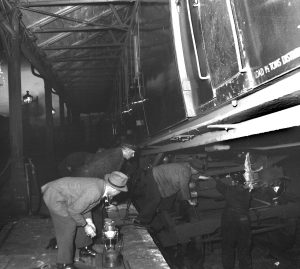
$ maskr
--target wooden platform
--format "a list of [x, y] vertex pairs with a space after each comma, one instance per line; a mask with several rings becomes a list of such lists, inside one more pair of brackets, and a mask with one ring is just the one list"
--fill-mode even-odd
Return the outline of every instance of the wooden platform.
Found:
[[[0, 269], [35, 269], [39, 268], [46, 269], [52, 269], [56, 268], [56, 250], [46, 248], [50, 239], [54, 237], [54, 233], [52, 223], [50, 218], [43, 218], [39, 216], [23, 218], [9, 225], [8, 229], [3, 229], [0, 233], [0, 237], [4, 239], [0, 248]], [[112, 206], [109, 211], [109, 216], [114, 219], [120, 228], [120, 232], [123, 236], [123, 247], [122, 254], [124, 259], [123, 264], [119, 269], [123, 268], [128, 269], [149, 269], [162, 268], [169, 269], [168, 265], [146, 229], [132, 225], [133, 217], [137, 214], [133, 206], [129, 207], [128, 218], [124, 219], [126, 212], [126, 203], [116, 207]], [[76, 266], [81, 269], [102, 269], [102, 257], [99, 253], [96, 258], [84, 261], [84, 263], [78, 259], [78, 250], [75, 256]], [[100, 252], [104, 245], [95, 245], [95, 249]]]

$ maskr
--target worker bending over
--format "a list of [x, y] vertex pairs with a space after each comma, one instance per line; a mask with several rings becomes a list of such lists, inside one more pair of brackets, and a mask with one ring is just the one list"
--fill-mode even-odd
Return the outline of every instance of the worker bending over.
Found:
[[147, 173], [141, 180], [141, 188], [143, 188], [145, 192], [143, 202], [140, 208], [139, 212], [139, 216], [135, 222], [142, 224], [150, 224], [155, 216], [157, 210], [160, 205], [168, 200], [169, 198], [174, 197], [174, 201], [179, 194], [179, 200], [187, 200], [191, 205], [191, 198], [190, 194], [189, 185], [190, 179], [193, 174], [199, 173], [199, 171], [203, 170], [203, 162], [197, 159], [196, 159], [188, 163], [171, 163], [159, 165], [154, 167], [150, 170]]
[[74, 255], [74, 240], [77, 248], [84, 250], [91, 248], [92, 239], [96, 234], [96, 229], [91, 216], [91, 209], [98, 205], [104, 197], [109, 199], [120, 193], [128, 190], [126, 185], [128, 178], [126, 175], [118, 171], [115, 171], [110, 174], [105, 175], [105, 179], [74, 177], [64, 177], [48, 183], [42, 187], [43, 198], [50, 212], [51, 218], [53, 222], [58, 247], [57, 264], [57, 269], [76, 269], [73, 263]]

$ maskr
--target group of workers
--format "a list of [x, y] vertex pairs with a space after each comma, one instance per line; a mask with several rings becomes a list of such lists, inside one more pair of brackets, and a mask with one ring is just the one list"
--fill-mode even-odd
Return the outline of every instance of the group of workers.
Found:
[[[128, 192], [127, 186], [128, 176], [120, 171], [124, 161], [133, 158], [137, 148], [129, 144], [125, 144], [120, 147], [98, 151], [94, 154], [81, 153], [65, 159], [59, 168], [62, 178], [50, 182], [42, 186], [43, 199], [49, 210], [54, 227], [58, 247], [57, 262], [57, 269], [76, 269], [74, 262], [74, 245], [80, 249], [79, 255], [86, 255], [95, 256], [96, 252], [92, 247], [92, 239], [101, 231], [101, 227], [98, 223], [103, 203], [105, 199], [109, 200], [121, 192]], [[189, 184], [191, 176], [201, 173], [204, 169], [203, 162], [197, 159], [184, 163], [168, 163], [155, 166], [148, 170], [140, 180], [145, 192], [143, 196], [144, 201], [143, 207], [139, 208], [139, 217], [135, 220], [135, 224], [150, 225], [160, 207], [173, 204], [175, 199], [187, 200], [192, 206]], [[240, 184], [236, 179], [232, 179], [230, 184], [225, 183], [224, 180], [216, 177], [216, 188], [225, 197], [226, 205], [222, 217], [222, 261], [224, 269], [234, 269], [235, 255], [235, 249], [238, 248], [239, 265], [241, 269], [252, 269], [250, 253], [251, 233], [248, 212], [251, 193]]]
[[[96, 252], [92, 247], [92, 238], [96, 236], [101, 230], [98, 221], [94, 223], [92, 215], [96, 218], [101, 213], [101, 204], [103, 204], [105, 199], [108, 201], [121, 192], [128, 192], [127, 184], [128, 176], [120, 171], [124, 161], [134, 157], [135, 151], [135, 147], [129, 144], [125, 144], [120, 147], [99, 151], [94, 154], [89, 154], [81, 153], [68, 156], [59, 167], [59, 173], [63, 176], [59, 179], [52, 181], [42, 186], [43, 199], [49, 210], [54, 227], [58, 250], [57, 259], [57, 269], [76, 269], [74, 262], [74, 244], [80, 250], [79, 255], [88, 256], [86, 255], [95, 256]], [[93, 210], [100, 209], [96, 212]]]

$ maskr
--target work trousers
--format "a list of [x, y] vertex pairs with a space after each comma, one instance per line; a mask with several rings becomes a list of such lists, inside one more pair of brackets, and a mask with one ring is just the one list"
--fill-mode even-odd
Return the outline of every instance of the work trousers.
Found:
[[152, 169], [142, 178], [142, 184], [145, 191], [144, 195], [144, 199], [141, 206], [139, 214], [139, 218], [142, 223], [149, 224], [151, 223], [155, 224], [155, 228], [158, 224], [153, 222], [156, 215], [159, 211], [168, 211], [172, 209], [177, 198], [177, 193], [174, 194], [168, 197], [161, 197], [161, 195], [156, 182], [153, 176]]
[[81, 248], [92, 244], [92, 239], [86, 235], [83, 227], [77, 226], [75, 221], [70, 217], [64, 217], [56, 214], [50, 211], [51, 218], [53, 222], [57, 243], [58, 249], [57, 259], [57, 263], [63, 263], [67, 264], [69, 263], [73, 263], [74, 257], [74, 241], [77, 248]]
[[142, 223], [150, 224], [153, 219], [157, 209], [161, 201], [161, 197], [160, 192], [153, 176], [152, 170], [151, 170], [147, 172], [147, 174], [142, 177], [141, 182], [143, 186], [145, 192], [144, 193], [144, 199], [143, 199], [139, 214], [139, 218]]
[[224, 269], [234, 269], [236, 250], [237, 248], [237, 253], [239, 264], [240, 269], [252, 269], [251, 256], [251, 232], [249, 216], [245, 213], [241, 213], [232, 209], [225, 209], [222, 218], [222, 262]]
[[105, 217], [106, 218], [108, 218], [108, 215], [105, 209], [103, 202], [102, 202], [92, 209], [92, 218], [96, 228], [96, 233], [97, 235], [95, 239], [94, 237], [94, 243], [101, 243], [102, 241], [101, 239], [102, 235], [102, 231]]

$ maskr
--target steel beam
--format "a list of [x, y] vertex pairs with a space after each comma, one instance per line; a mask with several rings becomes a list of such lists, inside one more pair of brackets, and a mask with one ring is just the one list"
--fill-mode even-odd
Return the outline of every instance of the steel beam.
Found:
[[103, 79], [99, 81], [100, 80], [93, 80], [77, 81], [72, 81], [66, 82], [69, 84], [65, 84], [69, 87], [71, 85], [95, 85], [99, 86], [102, 85], [103, 81], [111, 81], [114, 79], [110, 78], [103, 78]]
[[208, 131], [195, 137], [192, 140], [184, 142], [179, 142], [163, 146], [153, 149], [146, 150], [142, 152], [142, 155], [154, 154], [160, 152], [166, 152], [183, 149], [206, 145], [211, 143], [215, 143], [225, 141], [266, 133], [285, 129], [300, 126], [300, 118], [295, 116], [300, 114], [300, 105], [298, 105], [293, 107], [289, 108], [263, 116], [242, 122], [233, 125], [236, 126], [229, 130], [224, 130]]
[[109, 26], [93, 26], [87, 27], [89, 26], [81, 27], [73, 27], [55, 28], [51, 28], [39, 30], [35, 30], [31, 32], [39, 34], [49, 33], [53, 33], [72, 32], [90, 32], [95, 31], [112, 30], [116, 30], [127, 31], [129, 27], [125, 26], [115, 26], [111, 25]]
[[[238, 104], [235, 108], [230, 104], [226, 105], [221, 108], [214, 111], [204, 116], [190, 120], [183, 124], [179, 126], [175, 127], [164, 134], [158, 135], [142, 144], [145, 146], [155, 145], [156, 144], [162, 142], [189, 132], [197, 130], [199, 132], [203, 129], [205, 130], [208, 125], [217, 124], [223, 122], [229, 123], [228, 119], [232, 118], [239, 114], [244, 113], [254, 108], [257, 108], [263, 105], [268, 103], [273, 102], [279, 99], [292, 94], [300, 95], [299, 91], [300, 79], [300, 71], [290, 76], [289, 76], [281, 80], [274, 84], [270, 85], [259, 91], [238, 100]], [[278, 126], [282, 123], [278, 122]]]
[[101, 81], [106, 80], [104, 79], [111, 80], [113, 79], [112, 76], [103, 76], [101, 77], [97, 77], [99, 78], [93, 77], [84, 77], [72, 78], [68, 80], [66, 80], [66, 84], [79, 83], [86, 83], [88, 82], [95, 83], [93, 82], [97, 83], [101, 83]]
[[87, 76], [71, 77], [67, 77], [65, 82], [68, 83], [70, 83], [75, 82], [79, 80], [84, 82], [89, 81], [94, 81], [101, 82], [102, 78], [112, 78], [112, 75], [107, 75], [103, 76]]
[[107, 43], [109, 44], [105, 44], [89, 45], [83, 45], [59, 46], [48, 47], [42, 48], [45, 50], [68, 50], [85, 49], [94, 49], [106, 47], [120, 47], [124, 46], [124, 43]]
[[63, 72], [67, 72], [74, 71], [75, 69], [75, 73], [77, 71], [86, 71], [90, 70], [95, 71], [101, 71], [105, 70], [105, 71], [109, 70], [109, 69], [114, 71], [115, 69], [116, 68], [111, 66], [107, 66], [99, 67], [101, 66], [89, 67], [91, 66], [87, 67], [83, 67], [79, 66], [78, 67], [62, 68], [55, 68], [55, 71], [62, 73]]
[[[37, 45], [40, 47], [45, 47], [50, 45], [62, 39], [67, 37], [73, 33], [64, 33], [58, 34], [51, 38], [45, 41], [40, 44]], [[108, 11], [108, 10], [106, 11], [101, 13], [87, 21], [88, 23], [89, 21], [89, 25], [100, 26], [104, 26], [102, 25], [101, 25], [93, 23], [93, 22], [97, 21], [102, 17], [110, 16], [112, 13], [112, 11]], [[94, 38], [98, 36], [98, 34], [93, 34], [92, 37], [87, 40], [83, 40], [83, 42], [85, 42]], [[86, 25], [86, 23], [82, 23], [77, 26], [81, 26]], [[81, 41], [77, 42], [75, 43], [80, 43]], [[122, 9], [123, 7], [119, 8]]]
[[[83, 65], [79, 62], [56, 62], [58, 63], [53, 63], [53, 68], [56, 72], [62, 70], [82, 70], [80, 67]], [[116, 63], [112, 62], [107, 63], [92, 62], [94, 63], [90, 63], [86, 69], [95, 70], [106, 70], [110, 69], [111, 70], [115, 70]]]
[[81, 57], [83, 58], [77, 57], [79, 58], [73, 57], [65, 57], [53, 59], [51, 59], [51, 62], [65, 62], [88, 61], [92, 62], [93, 61], [99, 61], [109, 59], [119, 59], [119, 57], [117, 56], [102, 56], [100, 57]]
[[[109, 56], [119, 56], [121, 49], [120, 47], [116, 47], [114, 48], [109, 48], [104, 51], [96, 51], [95, 53], [91, 54], [90, 50], [81, 50], [78, 52], [77, 50], [76, 52], [69, 55], [70, 56], [65, 56], [66, 58], [75, 57], [73, 58], [84, 57], [91, 57], [89, 58], [96, 57], [101, 57], [106, 55]], [[53, 56], [53, 54], [48, 56], [48, 59], [51, 63], [52, 59], [63, 58], [65, 57], [63, 56], [56, 56], [58, 55]]]
[[98, 81], [93, 80], [95, 81], [90, 80], [85, 82], [84, 81], [74, 82], [70, 82], [66, 83], [66, 87], [69, 87], [73, 85], [82, 85], [80, 84], [85, 85], [101, 85], [101, 83], [99, 83], [105, 81], [111, 81], [114, 79], [102, 78], [100, 82]]
[[101, 70], [102, 71], [91, 72], [88, 70], [78, 70], [74, 71], [70, 72], [72, 73], [61, 72], [60, 76], [71, 78], [69, 77], [83, 77], [81, 76], [88, 77], [98, 77], [102, 75], [110, 75], [115, 73], [113, 72], [109, 72]]
[[[58, 19], [58, 18], [52, 16], [48, 16], [48, 17], [40, 19], [41, 20], [36, 21], [26, 27], [29, 29], [37, 27], [41, 27], [46, 25]], [[59, 15], [64, 16], [73, 12], [74, 12], [79, 9], [83, 7], [79, 6], [73, 6], [71, 7], [67, 7], [54, 13], [55, 14]]]
[[57, 13], [53, 13], [38, 9], [27, 8], [25, 7], [20, 7], [20, 9], [32, 12], [37, 13], [48, 16], [57, 18], [74, 22], [82, 24], [97, 26], [100, 26], [96, 24], [89, 21], [83, 20], [81, 20], [74, 18], [62, 15], [60, 15]]
[[[110, 4], [108, 3], [114, 4], [112, 3], [121, 4], [129, 4], [137, 1], [135, 0], [24, 0], [19, 3], [23, 6], [28, 7], [33, 7], [54, 6], [65, 6], [78, 5], [99, 4]], [[139, 0], [140, 2], [147, 3], [167, 4], [170, 2], [167, 0]]]

